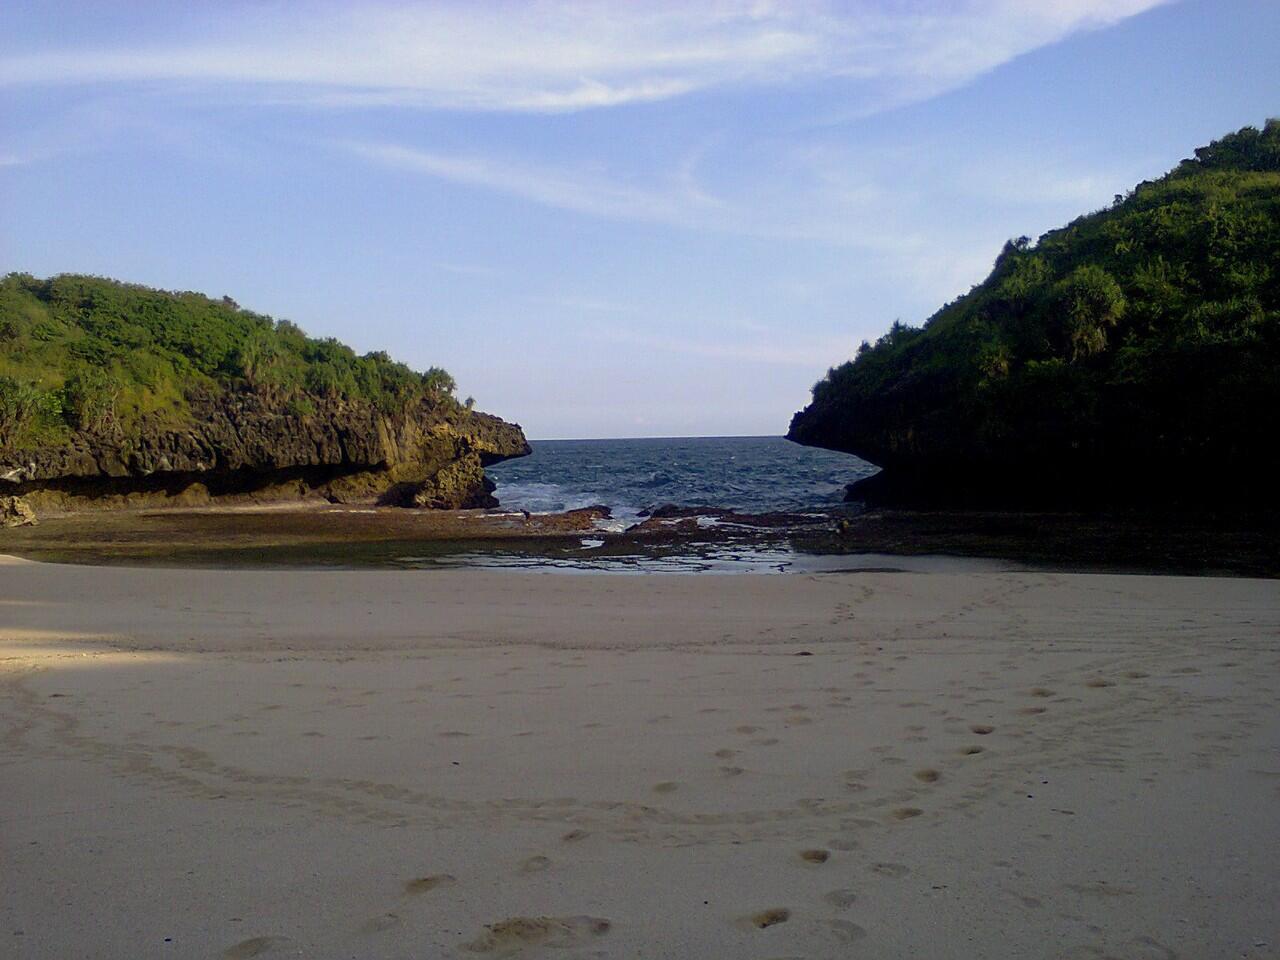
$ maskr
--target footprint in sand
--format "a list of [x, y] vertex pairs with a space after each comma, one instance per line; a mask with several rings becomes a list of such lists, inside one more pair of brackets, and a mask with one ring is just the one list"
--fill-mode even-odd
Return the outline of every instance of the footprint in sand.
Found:
[[1092, 688], [1102, 688], [1114, 686], [1114, 682], [1101, 677], [1095, 677], [1086, 681], [1085, 686]]
[[745, 769], [739, 766], [721, 766], [718, 772], [727, 777], [734, 777], [742, 775], [745, 771]]
[[419, 877], [407, 881], [404, 886], [406, 894], [415, 895], [422, 894], [443, 887], [455, 884], [458, 880], [451, 874], [438, 874]]
[[894, 810], [891, 814], [892, 818], [899, 821], [903, 821], [916, 818], [923, 814], [923, 810], [915, 807], [901, 807]]
[[857, 895], [853, 890], [847, 889], [837, 889], [824, 894], [822, 899], [827, 903], [839, 909], [847, 909], [853, 905], [857, 899]]
[[658, 783], [652, 788], [653, 792], [663, 794], [675, 792], [679, 787], [678, 782], [669, 781]]
[[464, 946], [468, 951], [478, 953], [510, 953], [526, 947], [572, 948], [608, 933], [612, 925], [608, 919], [588, 916], [554, 917], [540, 916], [536, 917], [512, 917], [487, 926], [482, 934]]
[[862, 782], [869, 774], [870, 770], [845, 770], [842, 775], [845, 781], [844, 785], [846, 790], [853, 792], [861, 792], [867, 789], [866, 784]]
[[780, 741], [776, 738], [758, 738], [749, 742], [755, 746], [770, 746], [777, 745]]
[[585, 839], [590, 835], [587, 831], [579, 829], [574, 829], [564, 834], [561, 838], [563, 842], [572, 843]]
[[360, 927], [358, 931], [364, 934], [372, 934], [386, 931], [395, 927], [401, 923], [400, 917], [393, 913], [388, 913], [366, 920]]
[[754, 914], [747, 918], [748, 922], [757, 929], [764, 929], [789, 921], [792, 912], [786, 908], [771, 908]]
[[866, 930], [857, 924], [842, 920], [832, 920], [827, 922], [829, 928], [835, 936], [835, 939], [841, 943], [846, 944], [862, 939], [867, 935]]
[[1054, 691], [1050, 689], [1042, 687], [1035, 687], [1030, 690], [1029, 694], [1034, 697], [1046, 698], [1054, 695]]
[[536, 855], [523, 860], [520, 866], [520, 872], [525, 873], [533, 873], [542, 872], [548, 869], [551, 864], [550, 858], [540, 855]]
[[728, 748], [722, 748], [715, 751], [713, 755], [714, 756], [719, 759], [731, 759], [737, 755], [739, 751]]
[[935, 783], [939, 781], [941, 777], [940, 771], [930, 768], [918, 770], [912, 775], [918, 780], [925, 783]]
[[986, 724], [974, 724], [969, 727], [971, 732], [977, 735], [987, 735], [993, 732], [994, 728], [993, 726]]
[[752, 725], [741, 725], [735, 728], [735, 732], [741, 734], [748, 735], [759, 732], [764, 728]]
[[291, 941], [288, 937], [264, 936], [245, 940], [228, 948], [223, 952], [223, 956], [229, 960], [246, 960], [263, 955], [274, 950], [283, 950]]
[[971, 756], [983, 753], [986, 749], [984, 747], [977, 745], [970, 745], [961, 749], [961, 755]]
[[807, 863], [816, 864], [822, 864], [827, 862], [830, 857], [830, 852], [824, 849], [808, 849], [800, 852], [800, 858]]
[[1133, 955], [1140, 960], [1177, 960], [1178, 956], [1177, 952], [1167, 945], [1149, 936], [1138, 936], [1129, 942], [1129, 948], [1133, 951]]
[[872, 865], [871, 870], [880, 875], [892, 878], [901, 878], [905, 876], [910, 872], [909, 868], [902, 864], [887, 862], [880, 862]]

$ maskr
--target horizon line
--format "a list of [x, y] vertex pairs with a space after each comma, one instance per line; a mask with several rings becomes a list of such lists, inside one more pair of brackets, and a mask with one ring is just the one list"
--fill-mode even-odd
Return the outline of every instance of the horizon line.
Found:
[[786, 439], [785, 435], [779, 434], [698, 434], [696, 435], [664, 435], [642, 436], [612, 437], [551, 437], [527, 438], [530, 443], [547, 442], [613, 442], [627, 440], [681, 440], [714, 439]]

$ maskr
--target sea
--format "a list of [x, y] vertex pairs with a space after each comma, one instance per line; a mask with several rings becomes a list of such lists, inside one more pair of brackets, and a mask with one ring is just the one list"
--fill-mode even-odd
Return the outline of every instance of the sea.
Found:
[[842, 502], [846, 484], [876, 472], [876, 467], [854, 456], [798, 445], [779, 436], [532, 441], [532, 455], [488, 467], [486, 473], [498, 485], [495, 494], [503, 508], [540, 513], [555, 512], [595, 505], [609, 506], [616, 521], [627, 524], [637, 521], [643, 512], [668, 504], [684, 507], [710, 507], [751, 513], [800, 512], [837, 506]]
[[473, 566], [595, 573], [784, 572], [883, 566], [887, 558], [801, 555], [783, 530], [766, 530], [734, 537], [681, 537], [671, 540], [609, 542], [599, 534], [622, 531], [663, 505], [745, 513], [827, 513], [842, 509], [847, 484], [876, 472], [876, 467], [854, 456], [797, 445], [778, 436], [531, 441], [531, 455], [486, 467], [502, 511], [527, 511], [532, 514], [554, 513], [590, 506], [608, 506], [612, 518], [598, 521], [581, 537], [542, 542], [514, 540], [417, 548], [414, 555], [391, 558], [396, 565], [410, 567]]

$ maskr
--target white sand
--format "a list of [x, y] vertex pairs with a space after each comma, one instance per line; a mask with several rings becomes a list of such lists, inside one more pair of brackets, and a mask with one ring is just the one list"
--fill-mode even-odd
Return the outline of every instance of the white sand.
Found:
[[1220, 958], [1280, 956], [1280, 585], [1276, 581], [982, 573], [623, 577], [484, 572], [232, 572], [83, 568], [2, 561], [0, 574], [0, 956], [13, 958], [596, 956], [626, 958]]

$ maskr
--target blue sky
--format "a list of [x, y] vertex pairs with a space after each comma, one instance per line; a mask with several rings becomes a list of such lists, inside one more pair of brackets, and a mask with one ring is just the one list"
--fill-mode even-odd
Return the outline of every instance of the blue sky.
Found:
[[857, 0], [848, 2], [564, 3], [201, 3], [8, 0], [0, 40], [0, 271], [92, 273], [219, 296], [419, 366], [445, 365], [480, 407], [521, 422], [532, 438], [781, 433], [820, 375], [898, 318], [916, 323], [984, 277], [1005, 238], [1043, 232], [1166, 170], [1210, 138], [1280, 113], [1280, 7], [1275, 0]]

